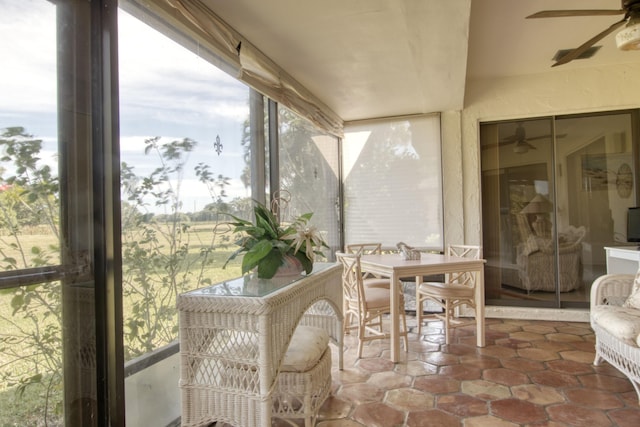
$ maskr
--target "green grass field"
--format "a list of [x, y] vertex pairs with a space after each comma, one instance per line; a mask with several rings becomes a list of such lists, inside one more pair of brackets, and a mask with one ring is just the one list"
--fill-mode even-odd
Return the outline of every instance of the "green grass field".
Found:
[[[212, 262], [204, 266], [198, 265], [201, 250], [220, 243], [226, 235], [218, 233], [214, 238], [214, 223], [199, 223], [190, 227], [185, 238], [189, 243], [189, 251], [185, 258], [185, 264], [191, 264], [193, 271], [185, 275], [186, 279], [178, 291], [183, 292], [232, 278], [240, 276], [240, 260], [235, 260], [224, 269], [221, 268], [233, 249], [229, 247], [221, 247], [210, 253]], [[64, 425], [59, 414], [55, 414], [54, 409], [46, 405], [47, 397], [46, 387], [39, 384], [27, 386], [23, 394], [17, 394], [17, 387], [9, 387], [3, 381], [0, 385], [0, 427], [11, 426], [51, 426]], [[19, 266], [32, 265], [34, 259], [43, 253], [38, 251], [32, 252], [30, 248], [37, 246], [44, 250], [48, 257], [47, 264], [55, 265], [59, 263], [56, 238], [52, 235], [29, 234], [20, 236], [22, 251], [10, 245], [14, 243], [11, 236], [0, 236], [0, 260], [8, 256], [17, 259]], [[14, 315], [12, 306], [13, 292], [7, 290], [0, 293], [0, 337], [14, 336], [18, 337], [33, 331], [37, 327], [19, 315]], [[0, 340], [0, 378], [7, 373], [22, 373], [26, 376], [33, 375], [33, 363], [17, 359], [11, 353], [23, 353], [25, 357], [29, 357], [29, 348], [25, 341], [14, 340], [10, 349]], [[175, 293], [167, 292], [159, 308], [148, 305], [150, 317], [159, 310], [166, 314], [162, 307], [167, 307], [172, 314], [164, 321], [177, 326], [177, 313], [175, 309]], [[147, 280], [154, 288], [150, 292], [163, 292], [162, 279], [166, 277], [166, 271], [162, 265], [145, 272], [148, 276]], [[137, 297], [133, 296], [124, 300], [124, 323], [132, 316], [142, 317], [141, 313], [133, 313], [133, 307]], [[123, 265], [123, 287], [127, 290], [140, 284], [129, 282], [131, 266]], [[159, 347], [178, 337], [173, 333], [154, 343], [155, 347]], [[160, 241], [162, 249], [168, 251], [168, 241]], [[45, 409], [47, 412], [47, 424], [45, 424]], [[42, 382], [47, 379], [46, 372]], [[26, 347], [20, 350], [21, 345]]]

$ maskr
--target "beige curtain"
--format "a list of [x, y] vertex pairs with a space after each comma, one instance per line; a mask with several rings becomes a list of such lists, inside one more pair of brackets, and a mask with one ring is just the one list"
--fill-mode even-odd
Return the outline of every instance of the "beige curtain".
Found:
[[162, 0], [155, 2], [148, 2], [141, 0], [127, 0], [137, 6], [138, 10], [150, 10], [171, 25], [177, 25], [204, 46], [220, 57], [223, 62], [234, 70], [237, 78], [270, 98], [309, 120], [324, 131], [339, 137], [343, 137], [343, 120], [315, 96], [241, 35], [222, 20], [200, 0]]

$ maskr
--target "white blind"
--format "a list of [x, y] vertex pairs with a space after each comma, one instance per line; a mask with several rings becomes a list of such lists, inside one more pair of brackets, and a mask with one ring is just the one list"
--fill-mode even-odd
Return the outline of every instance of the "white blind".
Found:
[[421, 248], [443, 250], [443, 231], [440, 116], [430, 115], [400, 119], [354, 124], [345, 124], [345, 135], [343, 145], [345, 244], [364, 242], [381, 242], [384, 247], [395, 248], [396, 243], [402, 241], [409, 245]]

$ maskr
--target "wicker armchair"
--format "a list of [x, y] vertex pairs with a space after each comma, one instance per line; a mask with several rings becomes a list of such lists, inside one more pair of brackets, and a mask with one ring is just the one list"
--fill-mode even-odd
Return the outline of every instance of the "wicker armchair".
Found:
[[[525, 242], [518, 250], [517, 262], [521, 288], [529, 292], [538, 291], [556, 292], [555, 267], [555, 244], [551, 239], [530, 235]], [[568, 292], [579, 288], [583, 286], [582, 273], [582, 241], [586, 233], [585, 226], [577, 227], [570, 226], [558, 235], [559, 243], [558, 252], [560, 269], [559, 273], [560, 279], [559, 284], [560, 292]]]

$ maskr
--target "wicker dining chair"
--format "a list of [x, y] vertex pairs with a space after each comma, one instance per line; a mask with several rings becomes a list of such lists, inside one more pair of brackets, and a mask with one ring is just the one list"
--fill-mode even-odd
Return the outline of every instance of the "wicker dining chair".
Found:
[[[423, 303], [428, 300], [443, 308], [443, 313], [435, 313], [435, 316], [444, 322], [445, 336], [445, 343], [450, 344], [450, 332], [451, 328], [474, 324], [478, 321], [475, 316], [470, 319], [457, 317], [458, 308], [465, 305], [472, 308], [476, 308], [475, 291], [477, 277], [475, 272], [447, 273], [444, 282], [423, 282], [416, 289], [416, 306], [417, 332], [419, 337], [421, 332], [423, 313]], [[448, 245], [447, 255], [476, 259], [482, 259], [482, 247], [470, 245]]]
[[[365, 287], [360, 264], [360, 255], [337, 252], [336, 256], [343, 265], [343, 273], [344, 325], [345, 335], [351, 329], [356, 329], [358, 333], [358, 358], [362, 357], [363, 344], [367, 341], [390, 338], [390, 333], [383, 330], [382, 315], [391, 312], [390, 300], [391, 296], [389, 288], [377, 287]], [[405, 351], [408, 351], [407, 327], [404, 306], [400, 306], [399, 310], [401, 323], [400, 335], [404, 337], [404, 343]]]
[[[346, 254], [352, 254], [364, 255], [371, 254], [382, 254], [382, 243], [356, 243], [354, 244], [350, 244], [346, 246]], [[365, 272], [363, 275], [364, 287], [377, 287], [390, 288], [390, 279], [376, 276], [370, 273]]]

